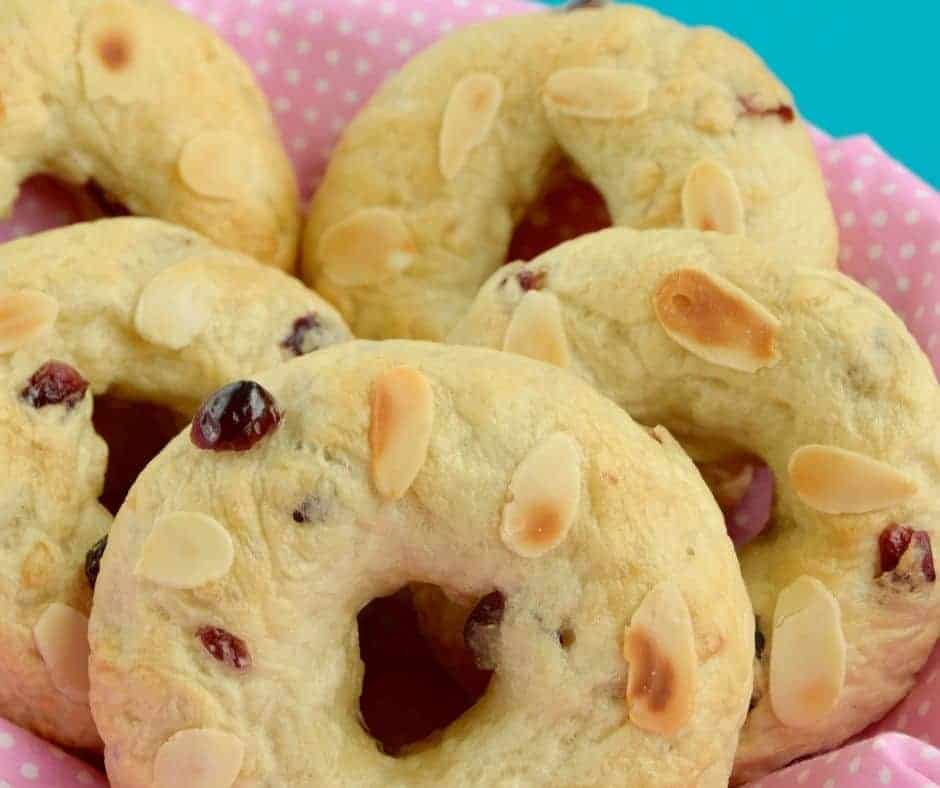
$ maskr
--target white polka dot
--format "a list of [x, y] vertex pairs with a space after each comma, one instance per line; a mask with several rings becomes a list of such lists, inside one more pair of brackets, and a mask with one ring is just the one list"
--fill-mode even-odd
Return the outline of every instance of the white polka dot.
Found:
[[342, 131], [346, 124], [346, 119], [340, 116], [335, 116], [331, 124], [332, 131], [338, 132]]
[[864, 281], [865, 286], [873, 291], [878, 292], [880, 288], [880, 284], [879, 280], [873, 277], [869, 277]]
[[319, 93], [324, 94], [330, 91], [330, 85], [329, 81], [325, 78], [320, 78], [316, 79], [315, 86], [315, 90]]
[[891, 783], [892, 779], [892, 774], [890, 770], [886, 767], [882, 767], [879, 772], [879, 780], [883, 785], [887, 785]]
[[910, 260], [916, 253], [916, 245], [912, 243], [905, 243], [900, 247], [899, 252], [900, 258], [903, 260]]
[[383, 15], [390, 16], [394, 14], [396, 10], [396, 3], [392, 0], [383, 0], [380, 6], [380, 10]]
[[270, 72], [270, 63], [265, 59], [259, 59], [255, 64], [255, 69], [258, 74], [265, 75]]
[[291, 101], [287, 97], [281, 96], [277, 97], [273, 103], [276, 112], [281, 113], [285, 113], [289, 111], [291, 107]]
[[439, 25], [439, 31], [442, 33], [448, 33], [454, 29], [454, 23], [448, 20], [444, 20]]
[[376, 46], [381, 43], [382, 39], [382, 35], [380, 31], [376, 29], [372, 29], [367, 31], [365, 35], [365, 39], [367, 43], [373, 46]]
[[319, 117], [319, 112], [315, 108], [309, 107], [304, 110], [303, 115], [304, 121], [309, 125], [314, 125]]
[[300, 73], [298, 69], [294, 68], [289, 68], [284, 73], [284, 77], [285, 81], [289, 84], [294, 85], [298, 84], [300, 77]]
[[324, 54], [324, 58], [327, 63], [332, 66], [336, 65], [340, 62], [341, 56], [339, 51], [335, 49], [331, 49]]
[[13, 747], [14, 743], [13, 737], [9, 733], [5, 732], [0, 732], [0, 749], [9, 749]]
[[861, 757], [857, 756], [850, 761], [848, 768], [849, 772], [853, 774], [858, 773], [861, 765]]
[[410, 39], [404, 38], [399, 40], [396, 46], [397, 51], [402, 55], [406, 55], [410, 53], [413, 49], [413, 45]]
[[932, 349], [936, 344], [939, 336], [935, 333], [933, 333], [928, 336], [927, 345], [928, 349]]
[[940, 255], [940, 240], [936, 240], [931, 243], [930, 249], [930, 253], [933, 255]]
[[345, 36], [350, 34], [354, 29], [355, 26], [351, 19], [345, 18], [341, 19], [337, 26], [337, 30], [340, 34]]
[[263, 0], [248, 0], [248, 2], [249, 6], [257, 8], [258, 7], [262, 4]]
[[305, 150], [308, 146], [308, 141], [305, 137], [297, 136], [292, 141], [292, 145], [293, 149], [297, 151], [301, 151]]
[[499, 14], [500, 10], [499, 6], [494, 3], [490, 3], [484, 7], [484, 14], [487, 16], [495, 16]]
[[806, 782], [810, 776], [811, 772], [809, 769], [805, 769], [798, 773], [796, 779], [797, 783], [802, 784]]
[[40, 771], [38, 766], [31, 762], [25, 762], [20, 768], [19, 772], [22, 777], [29, 780], [34, 780], [38, 778]]
[[940, 756], [940, 752], [935, 748], [931, 746], [923, 746], [920, 751], [920, 757], [925, 760], [933, 760]]
[[884, 736], [877, 736], [872, 740], [871, 745], [871, 749], [874, 751], [879, 751], [884, 749], [888, 746]]
[[916, 209], [910, 209], [905, 213], [904, 218], [905, 223], [909, 225], [913, 225], [919, 222], [921, 217], [920, 211]]
[[834, 149], [827, 154], [827, 158], [828, 162], [832, 163], [836, 163], [840, 161], [843, 157], [842, 150]]
[[892, 182], [887, 182], [881, 186], [880, 190], [883, 195], [888, 196], [892, 195], [896, 192], [897, 188], [896, 184]]
[[209, 24], [215, 27], [219, 27], [222, 21], [222, 17], [220, 13], [214, 11], [207, 14], [207, 20]]
[[54, 746], [50, 745], [48, 751], [51, 757], [57, 760], [65, 760], [67, 756], [63, 751], [58, 748]]
[[363, 75], [367, 73], [371, 70], [371, 65], [370, 61], [365, 58], [357, 58], [355, 65], [355, 70], [358, 75]]
[[[934, 275], [932, 271], [927, 271], [924, 275], [922, 279], [922, 287], [929, 287], [932, 283], [934, 279]], [[930, 675], [936, 675], [936, 670], [935, 672]], [[929, 684], [929, 678], [928, 681]]]
[[312, 50], [312, 44], [309, 40], [305, 39], [301, 39], [297, 42], [296, 49], [297, 53], [301, 55], [309, 54]]
[[855, 225], [856, 221], [856, 216], [854, 211], [850, 210], [843, 212], [840, 218], [840, 222], [843, 227], [849, 228]]
[[344, 94], [344, 101], [349, 104], [356, 104], [360, 99], [359, 92], [352, 90], [347, 90]]
[[849, 185], [849, 190], [854, 194], [860, 194], [864, 189], [864, 182], [859, 178], [854, 178]]
[[934, 310], [933, 308], [934, 313], [936, 316], [940, 316], [940, 302], [934, 304]]
[[841, 753], [839, 750], [835, 750], [825, 755], [824, 762], [827, 764], [832, 764], [840, 757]]
[[465, 8], [469, 6], [469, 0], [452, 0], [455, 7], [461, 8]]
[[931, 192], [927, 190], [922, 188], [918, 188], [915, 192], [915, 197], [921, 200], [929, 198], [931, 196]]
[[243, 20], [238, 22], [236, 29], [236, 33], [239, 37], [246, 38], [251, 35], [253, 28], [252, 23], [248, 20]]
[[888, 218], [887, 212], [883, 210], [878, 210], [871, 215], [870, 220], [873, 225], [877, 227], [883, 227], [887, 224]]
[[312, 25], [317, 25], [321, 23], [324, 19], [324, 15], [322, 11], [318, 9], [313, 9], [307, 14], [306, 18], [307, 22]]
[[925, 717], [929, 712], [931, 708], [931, 703], [928, 699], [919, 704], [917, 711], [917, 715], [920, 717]]
[[836, 783], [834, 779], [832, 778], [828, 778], [823, 784], [823, 788], [834, 788], [836, 787]]
[[277, 11], [280, 15], [284, 16], [288, 16], [292, 13], [294, 9], [294, 5], [293, 0], [282, 0], [277, 7]]
[[910, 281], [908, 277], [904, 275], [897, 277], [896, 284], [897, 290], [900, 292], [907, 292], [910, 287]]
[[845, 245], [840, 248], [839, 256], [840, 262], [847, 262], [851, 260], [853, 255], [853, 251], [852, 247]]
[[424, 12], [419, 10], [416, 10], [411, 13], [410, 18], [411, 23], [415, 26], [419, 26], [423, 25], [426, 19]]
[[[920, 320], [924, 316], [925, 312], [925, 305], [921, 304], [915, 309], [914, 315], [914, 320]], [[899, 725], [900, 728], [900, 722]]]
[[[909, 720], [908, 714], [906, 712], [902, 712], [899, 716], [897, 721], [897, 725], [899, 730], [903, 730], [907, 727]], [[898, 289], [900, 290], [900, 286]]]
[[881, 258], [883, 253], [883, 247], [879, 244], [871, 244], [868, 249], [868, 255], [869, 259], [873, 260], [877, 260]]
[[869, 154], [865, 154], [858, 159], [861, 166], [866, 167], [871, 167], [875, 162], [875, 158]]
[[265, 36], [265, 40], [268, 45], [273, 47], [278, 45], [282, 38], [281, 32], [277, 29], [273, 28], [268, 30]]

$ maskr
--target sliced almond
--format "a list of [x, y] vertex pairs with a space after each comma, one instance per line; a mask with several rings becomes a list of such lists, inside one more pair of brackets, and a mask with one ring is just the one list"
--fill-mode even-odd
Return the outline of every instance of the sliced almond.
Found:
[[625, 633], [623, 655], [629, 665], [629, 671], [626, 697], [631, 722], [645, 730], [667, 736], [675, 734], [688, 722], [694, 709], [698, 666], [694, 631], [688, 606], [678, 587], [669, 582], [662, 582], [649, 592], [635, 612]]
[[434, 417], [434, 399], [430, 383], [420, 371], [407, 367], [396, 367], [376, 379], [372, 395], [370, 433], [373, 482], [380, 495], [389, 500], [398, 500], [409, 489], [426, 460]]
[[33, 629], [34, 641], [53, 684], [64, 696], [77, 703], [87, 703], [89, 688], [88, 661], [89, 657], [88, 620], [85, 615], [66, 605], [56, 602], [45, 609]]
[[59, 305], [56, 299], [38, 290], [26, 289], [0, 289], [0, 353], [10, 353], [22, 347], [50, 330], [58, 317]]
[[113, 0], [96, 4], [83, 15], [78, 55], [86, 97], [92, 101], [109, 98], [125, 104], [153, 101], [157, 94], [156, 83], [161, 73], [160, 64], [156, 63], [152, 53], [153, 41], [145, 34], [151, 25], [149, 20], [144, 19], [137, 5]]
[[836, 704], [844, 684], [846, 665], [846, 644], [841, 622], [841, 613], [838, 601], [823, 583], [809, 576], [802, 576], [780, 592], [776, 602], [770, 660], [769, 689], [773, 713], [785, 726], [797, 728], [812, 726], [823, 718]]
[[193, 192], [207, 197], [232, 199], [245, 191], [246, 181], [254, 181], [255, 169], [255, 159], [251, 142], [240, 134], [225, 130], [202, 132], [188, 141], [182, 148], [177, 165], [181, 179]]
[[445, 179], [451, 180], [462, 170], [472, 150], [484, 142], [491, 130], [497, 116], [503, 97], [503, 85], [495, 75], [488, 73], [475, 73], [462, 78], [453, 89], [444, 113], [439, 140], [439, 160], [441, 171]]
[[715, 231], [728, 234], [743, 234], [745, 229], [744, 216], [744, 208], [739, 189], [733, 176], [721, 165], [714, 161], [704, 160], [692, 167], [685, 180], [681, 195], [684, 223], [687, 228], [705, 231]]
[[208, 728], [195, 728], [180, 731], [169, 738], [159, 749], [155, 758], [153, 770], [153, 788], [231, 788], [241, 772], [245, 754], [245, 745], [239, 737], [224, 731]]
[[323, 267], [324, 274], [337, 284], [343, 286], [357, 286], [375, 284], [388, 280], [409, 267], [416, 255], [416, 248], [410, 232], [399, 214], [395, 211], [385, 208], [377, 207], [362, 210], [328, 229], [320, 240], [317, 253]]
[[857, 514], [881, 510], [901, 503], [917, 493], [917, 483], [888, 464], [859, 453], [832, 446], [811, 444], [799, 448], [791, 455], [788, 467], [790, 481], [796, 493], [808, 506], [827, 514]]
[[163, 586], [178, 589], [192, 589], [224, 577], [231, 567], [234, 557], [234, 544], [227, 530], [213, 518], [200, 513], [179, 511], [158, 518], [144, 543], [134, 573]]
[[503, 344], [504, 351], [526, 356], [563, 368], [570, 364], [570, 354], [562, 317], [560, 301], [553, 293], [535, 290], [529, 290], [521, 299], [514, 312], [506, 331]]
[[134, 317], [135, 329], [140, 336], [154, 344], [174, 350], [179, 350], [190, 345], [207, 327], [213, 312], [217, 289], [204, 273], [187, 260], [163, 270], [150, 280], [139, 297]]
[[780, 359], [775, 343], [780, 324], [776, 317], [747, 293], [722, 277], [699, 269], [683, 268], [666, 275], [660, 283], [653, 297], [653, 305], [657, 318], [668, 335], [683, 348], [709, 362], [744, 372], [754, 372], [761, 368], [771, 366]]
[[509, 486], [507, 501], [502, 511], [501, 538], [508, 548], [522, 557], [536, 558], [552, 550], [565, 540], [574, 522], [580, 503], [582, 454], [578, 443], [571, 436], [559, 432], [549, 436], [532, 449], [515, 470]]
[[543, 100], [547, 108], [575, 117], [601, 120], [631, 118], [647, 110], [652, 82], [648, 76], [639, 72], [606, 68], [570, 68], [554, 72], [545, 83]]

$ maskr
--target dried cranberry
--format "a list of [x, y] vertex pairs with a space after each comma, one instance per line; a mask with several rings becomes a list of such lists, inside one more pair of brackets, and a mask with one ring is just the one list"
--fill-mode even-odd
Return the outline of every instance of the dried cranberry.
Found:
[[531, 271], [527, 269], [522, 269], [517, 276], [517, 280], [520, 286], [523, 291], [540, 290], [544, 287], [546, 275], [545, 271]]
[[608, 4], [608, 0], [571, 0], [560, 9], [563, 12], [567, 12], [590, 9], [600, 9], [605, 8]]
[[759, 661], [762, 657], [766, 642], [765, 637], [759, 627], [759, 619], [755, 618], [755, 656]]
[[290, 351], [296, 356], [301, 356], [317, 350], [326, 345], [331, 343], [328, 339], [324, 341], [323, 323], [317, 313], [310, 313], [295, 320], [289, 333], [281, 343], [281, 347]]
[[92, 546], [90, 550], [86, 553], [84, 569], [87, 580], [92, 589], [94, 590], [100, 569], [100, 562], [107, 547], [108, 539], [107, 534]]
[[223, 629], [216, 627], [204, 626], [197, 631], [196, 635], [210, 655], [219, 661], [238, 671], [246, 671], [252, 666], [252, 659], [246, 644], [243, 640]]
[[67, 408], [71, 409], [84, 398], [89, 384], [73, 367], [59, 361], [49, 361], [41, 366], [30, 378], [27, 385], [21, 392], [21, 397], [31, 406], [38, 409], [50, 405], [64, 404]]
[[467, 618], [464, 626], [463, 635], [465, 644], [471, 652], [478, 667], [485, 670], [493, 670], [496, 665], [495, 647], [498, 636], [498, 629], [502, 621], [505, 607], [505, 597], [500, 591], [493, 591], [480, 599]]
[[130, 216], [131, 212], [126, 205], [121, 202], [110, 194], [95, 180], [89, 180], [85, 185], [85, 191], [100, 216], [109, 217], [117, 217]]
[[252, 381], [237, 381], [221, 388], [209, 397], [194, 417], [190, 434], [193, 444], [201, 449], [217, 451], [244, 451], [249, 449], [279, 425], [282, 415], [272, 395], [260, 385]]
[[932, 582], [936, 580], [930, 537], [926, 531], [916, 531], [908, 526], [897, 524], [891, 524], [882, 531], [879, 538], [880, 565], [882, 574], [896, 570], [903, 555], [910, 549], [916, 549], [921, 555], [921, 569], [927, 581]]
[[745, 115], [760, 117], [765, 117], [775, 115], [784, 123], [789, 124], [795, 120], [795, 112], [792, 106], [785, 104], [780, 104], [775, 107], [761, 108], [755, 102], [753, 96], [739, 96], [738, 100], [743, 109]]

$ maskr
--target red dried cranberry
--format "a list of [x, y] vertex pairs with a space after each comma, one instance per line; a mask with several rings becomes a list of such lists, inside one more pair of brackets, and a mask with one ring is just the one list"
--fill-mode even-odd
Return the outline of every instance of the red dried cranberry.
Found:
[[194, 417], [190, 434], [193, 444], [201, 449], [216, 451], [244, 451], [249, 449], [279, 425], [282, 415], [272, 395], [259, 384], [252, 381], [238, 381], [223, 387], [208, 398]]
[[498, 630], [503, 618], [505, 606], [505, 596], [499, 591], [493, 591], [480, 599], [467, 618], [464, 626], [463, 635], [465, 644], [471, 652], [478, 667], [485, 670], [493, 670], [496, 666], [495, 646], [498, 636]]
[[785, 104], [780, 104], [775, 107], [761, 108], [755, 102], [753, 96], [739, 96], [738, 100], [743, 109], [744, 114], [757, 117], [764, 117], [776, 115], [783, 123], [789, 124], [795, 120], [795, 112], [792, 106]]
[[126, 205], [115, 198], [110, 194], [95, 180], [89, 180], [85, 185], [85, 191], [92, 203], [98, 211], [100, 216], [109, 217], [117, 217], [130, 216], [131, 212]]
[[31, 406], [38, 409], [51, 405], [64, 404], [70, 410], [83, 399], [89, 384], [73, 367], [59, 361], [49, 361], [41, 366], [31, 377], [21, 393], [21, 397]]
[[522, 269], [517, 276], [517, 280], [520, 286], [523, 291], [540, 290], [544, 287], [546, 276], [545, 271], [531, 271], [527, 269]]
[[319, 349], [329, 342], [322, 342], [323, 323], [317, 313], [310, 313], [295, 320], [290, 333], [281, 343], [281, 347], [290, 351], [296, 356], [301, 356]]
[[908, 526], [897, 524], [891, 524], [882, 531], [879, 538], [880, 565], [882, 574], [896, 570], [904, 553], [911, 549], [917, 549], [921, 555], [921, 569], [925, 578], [930, 582], [935, 582], [936, 576], [929, 534], [925, 531], [916, 531]]
[[246, 671], [252, 666], [252, 658], [244, 641], [236, 636], [221, 628], [205, 626], [199, 629], [196, 634], [204, 647], [212, 657], [238, 671]]
[[85, 559], [84, 569], [87, 580], [92, 589], [94, 589], [100, 569], [100, 562], [107, 547], [108, 539], [107, 534], [92, 546], [92, 547], [87, 553]]

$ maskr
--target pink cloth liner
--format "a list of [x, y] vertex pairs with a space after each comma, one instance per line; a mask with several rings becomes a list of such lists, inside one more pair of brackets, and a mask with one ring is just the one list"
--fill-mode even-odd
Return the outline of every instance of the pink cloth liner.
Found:
[[[512, 13], [550, 12], [510, 0], [176, 0], [177, 5], [212, 25], [244, 55], [267, 91], [306, 196], [310, 193], [323, 172], [330, 151], [343, 127], [384, 77], [421, 48], [459, 25]], [[880, 294], [904, 320], [937, 368], [940, 348], [940, 196], [863, 135], [837, 141], [815, 130], [813, 137], [842, 234], [840, 268]], [[753, 785], [768, 788], [789, 786], [926, 788], [940, 783], [940, 729], [940, 648], [921, 672], [917, 686], [885, 719], [839, 750], [797, 763]], [[88, 765], [0, 719], [0, 788], [106, 786], [106, 780]], [[72, 195], [49, 183], [31, 183], [25, 190], [11, 218], [0, 224], [0, 241], [79, 220], [83, 211]]]

